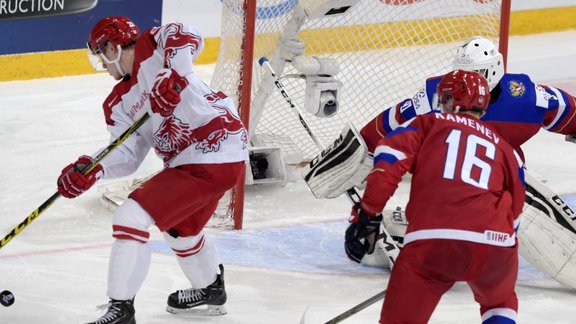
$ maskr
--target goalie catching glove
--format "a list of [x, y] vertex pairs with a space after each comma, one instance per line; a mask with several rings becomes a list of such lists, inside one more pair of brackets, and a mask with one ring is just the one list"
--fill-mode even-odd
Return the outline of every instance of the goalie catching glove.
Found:
[[77, 161], [65, 167], [62, 171], [57, 181], [58, 190], [61, 195], [67, 198], [73, 198], [77, 197], [92, 187], [96, 181], [103, 176], [103, 167], [99, 164], [97, 165], [91, 170], [84, 175], [84, 170], [92, 166], [94, 160], [89, 156], [84, 155], [79, 157]]
[[187, 79], [181, 76], [173, 69], [162, 69], [158, 74], [150, 93], [150, 102], [152, 111], [161, 115], [164, 117], [170, 116], [181, 100], [180, 92], [188, 85]]
[[372, 216], [367, 215], [357, 203], [352, 209], [349, 221], [351, 224], [346, 231], [345, 238], [345, 252], [350, 260], [360, 263], [366, 253], [370, 254], [374, 252], [377, 240], [379, 239], [379, 230], [382, 219], [382, 215]]

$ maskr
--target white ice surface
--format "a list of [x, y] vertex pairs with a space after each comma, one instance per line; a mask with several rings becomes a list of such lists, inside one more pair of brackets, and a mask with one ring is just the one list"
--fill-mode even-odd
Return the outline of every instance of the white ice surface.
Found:
[[[315, 200], [302, 182], [295, 182], [281, 188], [270, 186], [252, 186], [247, 189], [244, 231], [207, 230], [216, 240], [226, 267], [227, 307], [229, 313], [223, 317], [197, 318], [175, 316], [164, 312], [166, 297], [172, 291], [187, 287], [187, 283], [157, 230], [152, 230], [151, 244], [154, 250], [150, 272], [135, 301], [138, 324], [180, 323], [299, 323], [306, 310], [305, 323], [323, 323], [384, 289], [389, 276], [387, 271], [362, 267], [349, 262], [343, 254], [342, 238], [350, 205], [345, 198], [323, 201]], [[62, 168], [81, 154], [90, 154], [109, 141], [99, 106], [114, 82], [106, 74], [0, 83], [0, 235], [5, 236], [56, 191], [55, 181]], [[106, 284], [108, 257], [111, 244], [111, 214], [100, 205], [98, 191], [94, 189], [75, 200], [60, 199], [0, 250], [0, 291], [7, 289], [14, 293], [17, 302], [9, 308], [0, 306], [0, 324], [81, 323], [95, 320], [102, 314], [95, 307], [106, 302]], [[527, 72], [535, 80], [562, 88], [576, 95], [576, 31], [511, 38], [509, 72]], [[519, 323], [576, 323], [576, 293], [554, 282], [527, 264], [522, 264], [517, 290], [520, 301]], [[575, 205], [576, 162], [576, 145], [564, 142], [562, 136], [541, 132], [524, 147], [530, 170], [546, 179], [553, 189]], [[466, 285], [457, 285], [442, 299], [430, 323], [480, 323], [478, 309]], [[343, 323], [377, 323], [381, 303], [379, 302], [348, 319]], [[162, 165], [152, 155], [134, 176], [146, 176]], [[389, 206], [405, 203], [407, 190], [404, 182]], [[197, 71], [208, 81], [213, 67], [200, 65]]]

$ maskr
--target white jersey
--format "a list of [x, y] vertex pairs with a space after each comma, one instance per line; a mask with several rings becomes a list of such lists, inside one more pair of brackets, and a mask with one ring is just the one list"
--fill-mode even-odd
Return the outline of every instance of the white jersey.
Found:
[[[117, 149], [101, 162], [104, 169], [104, 178], [113, 178], [131, 174], [137, 169], [152, 147], [168, 168], [186, 164], [227, 163], [248, 160], [247, 141], [247, 133], [239, 117], [233, 101], [224, 94], [208, 87], [193, 70], [193, 62], [203, 48], [203, 40], [196, 28], [173, 23], [146, 31], [137, 41], [134, 48], [134, 63], [131, 76], [118, 83], [103, 104], [107, 125], [113, 141], [146, 112], [152, 117]], [[173, 69], [188, 80], [189, 85], [181, 91], [181, 101], [171, 115], [165, 118], [151, 111], [149, 99], [150, 92], [159, 71], [164, 67]]]

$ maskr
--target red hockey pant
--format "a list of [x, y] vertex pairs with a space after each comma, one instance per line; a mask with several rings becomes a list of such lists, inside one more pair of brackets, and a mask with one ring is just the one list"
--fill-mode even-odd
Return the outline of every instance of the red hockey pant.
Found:
[[212, 164], [191, 164], [165, 169], [147, 181], [140, 187], [130, 194], [130, 198], [136, 200], [153, 218], [157, 227], [163, 232], [172, 230], [182, 237], [197, 235], [203, 228], [215, 211], [219, 201], [227, 190], [231, 189], [235, 185], [245, 168], [244, 162], [236, 162], [234, 163]]
[[513, 247], [500, 247], [464, 241], [435, 239], [415, 241], [405, 246], [400, 253], [392, 272], [381, 313], [380, 323], [384, 324], [395, 323], [427, 323], [442, 296], [458, 281], [466, 282], [472, 290], [475, 299], [480, 305], [480, 313], [483, 314], [490, 309], [499, 308], [509, 309], [516, 312], [518, 308], [518, 300], [514, 289], [518, 272], [518, 244]]

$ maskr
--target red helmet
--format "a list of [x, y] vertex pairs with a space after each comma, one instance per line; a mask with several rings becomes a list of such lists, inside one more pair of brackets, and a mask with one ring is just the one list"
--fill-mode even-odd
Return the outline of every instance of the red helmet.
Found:
[[446, 103], [448, 99], [453, 99], [454, 112], [463, 111], [476, 111], [485, 112], [489, 104], [490, 99], [490, 95], [488, 82], [485, 77], [474, 71], [469, 71], [457, 70], [444, 75], [437, 88], [438, 98], [440, 103]]
[[140, 32], [137, 26], [127, 17], [108, 17], [102, 19], [96, 23], [91, 32], [88, 39], [87, 45], [93, 54], [97, 54], [105, 52], [105, 46], [109, 43], [115, 46], [119, 46], [123, 47], [135, 42], [140, 35]]

